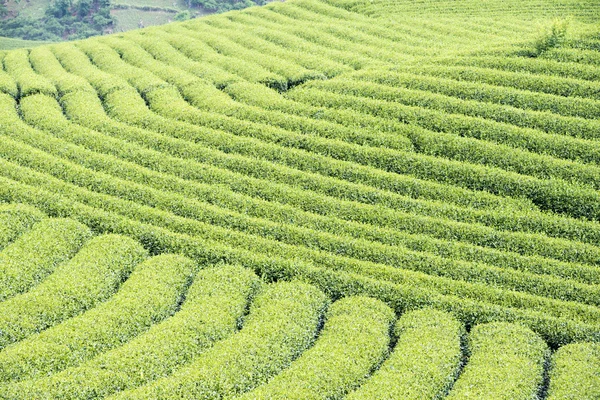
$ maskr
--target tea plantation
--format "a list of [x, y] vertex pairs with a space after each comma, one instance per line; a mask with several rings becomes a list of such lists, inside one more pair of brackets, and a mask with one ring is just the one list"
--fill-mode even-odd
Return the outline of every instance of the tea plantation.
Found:
[[600, 400], [600, 2], [594, 0], [289, 0], [189, 21], [78, 41], [0, 52], [0, 399], [429, 399]]

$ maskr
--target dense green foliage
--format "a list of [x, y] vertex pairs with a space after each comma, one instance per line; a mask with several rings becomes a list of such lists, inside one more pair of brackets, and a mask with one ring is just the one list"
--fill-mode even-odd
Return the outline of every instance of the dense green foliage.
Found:
[[369, 399], [374, 400], [391, 400], [395, 399], [416, 400], [429, 400], [438, 399], [446, 393], [454, 382], [461, 366], [462, 358], [461, 340], [465, 333], [463, 326], [449, 314], [435, 310], [425, 309], [405, 313], [397, 322], [394, 329], [394, 333], [397, 339], [393, 352], [376, 373], [363, 385], [357, 390], [345, 398], [349, 400]]
[[8, 344], [18, 341], [43, 330], [92, 307], [112, 296], [120, 284], [131, 272], [137, 263], [147, 254], [141, 245], [129, 238], [113, 235], [106, 235], [94, 238], [84, 245], [73, 258], [57, 267], [51, 275], [29, 291], [0, 303], [0, 348], [5, 348]]
[[548, 400], [558, 400], [577, 399], [586, 400], [597, 399], [600, 395], [600, 346], [596, 343], [573, 343], [565, 346], [561, 348], [553, 355], [550, 370], [550, 382], [548, 394]]
[[452, 400], [461, 399], [486, 399], [527, 400], [536, 398], [540, 390], [543, 380], [544, 364], [549, 354], [546, 344], [533, 332], [518, 325], [502, 323], [492, 323], [476, 326], [469, 334], [468, 343], [469, 361], [447, 398]]
[[56, 269], [58, 265], [72, 257], [91, 236], [90, 230], [84, 225], [69, 219], [45, 219], [3, 249], [0, 253], [0, 300], [3, 301], [13, 296], [24, 292], [33, 287], [45, 278]]
[[[589, 0], [482, 1], [490, 7], [477, 7], [477, 0], [291, 0], [154, 28], [0, 54], [0, 399], [135, 398], [463, 399], [595, 398], [598, 384], [596, 348], [600, 340], [600, 35], [592, 17], [600, 15], [600, 5]], [[554, 17], [569, 14], [568, 25]]]
[[249, 302], [259, 287], [259, 280], [251, 271], [238, 267], [221, 266], [217, 269], [209, 268], [198, 273], [186, 295], [185, 302], [175, 315], [153, 326], [147, 331], [124, 345], [102, 354], [75, 368], [69, 368], [51, 377], [21, 382], [13, 385], [0, 396], [27, 399], [34, 398], [39, 399], [54, 398], [87, 399], [103, 398], [115, 392], [136, 387], [169, 375], [178, 367], [191, 362], [200, 354], [212, 346], [216, 341], [224, 339], [234, 333], [244, 314]]
[[385, 356], [390, 345], [389, 328], [394, 318], [392, 310], [380, 301], [362, 297], [349, 297], [333, 303], [326, 316], [325, 325], [313, 347], [305, 352], [284, 371], [266, 384], [239, 398], [246, 399], [341, 399], [349, 391], [361, 383], [365, 376], [378, 365]]
[[187, 399], [191, 398], [216, 399], [234, 396], [249, 390], [265, 382], [284, 368], [313, 342], [320, 319], [328, 302], [325, 295], [313, 287], [297, 282], [282, 282], [268, 286], [253, 300], [248, 317], [244, 320], [244, 328], [237, 334], [217, 343], [210, 349], [170, 376], [138, 389], [123, 392], [113, 398], [117, 399]]

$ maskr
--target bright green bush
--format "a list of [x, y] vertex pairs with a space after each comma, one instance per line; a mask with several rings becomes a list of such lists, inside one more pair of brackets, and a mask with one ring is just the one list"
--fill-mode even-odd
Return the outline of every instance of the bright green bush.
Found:
[[21, 204], [0, 204], [0, 250], [1, 250], [31, 228], [35, 224], [40, 221], [45, 217], [43, 213], [33, 207]]
[[213, 399], [227, 398], [246, 392], [265, 382], [285, 368], [307, 348], [312, 344], [321, 317], [328, 302], [327, 298], [317, 289], [309, 285], [296, 282], [280, 282], [266, 287], [252, 302], [248, 316], [241, 331], [227, 339], [216, 343], [213, 347], [171, 375], [135, 390], [127, 391], [113, 397], [117, 399], [173, 399], [177, 398], [186, 399], [192, 398]]
[[423, 400], [440, 398], [447, 393], [456, 378], [461, 367], [462, 357], [461, 340], [465, 334], [463, 326], [449, 314], [435, 310], [426, 309], [406, 312], [397, 322], [394, 331], [397, 341], [391, 355], [383, 364], [378, 371], [354, 392], [345, 397], [349, 400], [369, 399], [374, 400], [392, 400], [397, 399], [412, 400]]
[[[486, 285], [475, 284], [434, 277], [393, 267], [361, 261], [291, 245], [217, 227], [187, 218], [178, 217], [168, 212], [151, 208], [110, 196], [93, 193], [88, 190], [74, 187], [63, 181], [46, 176], [35, 184], [46, 187], [49, 183], [56, 186], [52, 190], [62, 187], [59, 192], [69, 193], [73, 201], [82, 201], [100, 208], [108, 208], [122, 215], [130, 216], [138, 220], [158, 226], [165, 226], [178, 232], [199, 235], [232, 245], [237, 245], [250, 251], [263, 252], [308, 260], [338, 270], [348, 271], [396, 282], [403, 282], [417, 280], [428, 287], [434, 287], [443, 293], [463, 296], [495, 302], [500, 302], [504, 305], [531, 308], [538, 308], [542, 303], [547, 311], [558, 316], [568, 315], [583, 321], [594, 321], [600, 318], [597, 308], [577, 303], [557, 301], [527, 294], [490, 288]], [[417, 263], [420, 256], [407, 254], [395, 259], [410, 267], [411, 263]], [[442, 271], [447, 263], [438, 259], [434, 267]], [[422, 266], [428, 271], [432, 270], [431, 261], [424, 260]], [[44, 163], [54, 164], [58, 160], [47, 156]], [[15, 170], [22, 178], [31, 179], [34, 174], [30, 172], [28, 176]], [[525, 279], [521, 284], [528, 288], [532, 286]], [[97, 174], [93, 180], [96, 184], [100, 184]], [[8, 166], [2, 167], [8, 171], [15, 169]], [[81, 168], [71, 165], [72, 168], [81, 172]], [[79, 174], [78, 181], [85, 179], [83, 175]], [[33, 156], [37, 151], [28, 150]], [[41, 169], [58, 169], [54, 167]]]
[[[114, 296], [86, 312], [19, 342], [5, 348], [0, 354], [0, 380], [23, 380], [48, 376], [67, 368], [76, 366], [101, 353], [122, 345], [175, 312], [195, 271], [195, 264], [187, 258], [174, 255], [160, 255], [152, 258], [138, 265], [128, 279]], [[0, 392], [6, 390], [0, 387]]]
[[293, 260], [254, 252], [194, 236], [180, 233], [132, 219], [66, 198], [59, 194], [41, 190], [38, 184], [33, 186], [0, 177], [0, 198], [6, 201], [23, 202], [34, 204], [51, 215], [69, 215], [77, 218], [98, 230], [123, 233], [138, 239], [154, 252], [176, 252], [185, 254], [203, 263], [215, 263], [221, 261], [240, 264], [253, 269], [260, 275], [279, 280], [284, 279], [301, 278], [316, 285], [334, 297], [353, 295], [366, 295], [388, 302], [398, 311], [427, 306], [452, 312], [468, 325], [495, 321], [518, 321], [542, 335], [551, 346], [558, 346], [578, 340], [600, 340], [600, 325], [577, 322], [571, 319], [551, 316], [542, 311], [513, 308], [438, 293], [434, 290], [418, 287], [411, 283], [392, 283], [348, 272], [324, 269], [299, 260]]
[[56, 96], [57, 92], [55, 86], [51, 82], [35, 73], [32, 69], [28, 59], [29, 50], [19, 49], [7, 53], [3, 60], [4, 64], [5, 70], [14, 80], [18, 87], [20, 97], [24, 97], [36, 93], [42, 93], [51, 96]]
[[549, 379], [548, 400], [587, 400], [598, 399], [600, 396], [600, 344], [596, 343], [573, 343], [560, 348], [554, 353], [550, 368]]
[[[584, 126], [593, 127], [597, 123], [587, 120], [600, 117], [597, 101], [575, 97], [565, 98], [565, 97], [498, 86], [483, 83], [437, 77], [428, 75], [426, 69], [409, 69], [405, 72], [388, 69], [374, 69], [357, 72], [352, 78], [380, 83], [387, 86], [400, 87], [442, 94], [461, 99], [481, 102], [486, 105], [495, 104], [505, 107], [489, 107], [501, 114], [494, 113], [492, 117], [523, 126], [537, 127], [546, 131], [554, 131], [571, 135], [580, 134], [579, 129], [583, 130]], [[592, 130], [589, 137], [594, 137], [598, 134]], [[531, 110], [536, 113], [522, 112]], [[573, 117], [587, 118], [582, 120]]]
[[67, 369], [49, 378], [19, 382], [10, 386], [8, 392], [12, 398], [32, 399], [60, 398], [77, 399], [100, 399], [119, 391], [130, 389], [170, 375], [177, 369], [189, 363], [216, 343], [232, 335], [236, 330], [243, 317], [249, 302], [260, 286], [260, 281], [252, 271], [239, 267], [219, 266], [200, 271], [196, 276], [179, 311], [173, 316], [153, 326], [149, 330], [122, 346], [102, 354], [78, 367]]
[[50, 80], [55, 84], [59, 94], [61, 97], [69, 93], [77, 91], [95, 92], [91, 85], [84, 79], [75, 75], [66, 73], [66, 72], [51, 51], [49, 47], [36, 47], [30, 51], [29, 59], [35, 71], [42, 76]]
[[527, 400], [536, 398], [543, 382], [544, 365], [550, 355], [546, 343], [536, 334], [530, 330], [516, 324], [498, 323], [491, 323], [475, 326], [470, 333], [468, 347], [469, 357], [468, 362], [447, 398], [451, 400], [456, 399], [486, 399]]
[[18, 88], [16, 83], [14, 79], [10, 75], [3, 71], [0, 71], [0, 92], [8, 94], [16, 98], [18, 95]]
[[146, 252], [141, 245], [130, 238], [116, 235], [104, 235], [95, 238], [86, 243], [73, 258], [57, 267], [54, 272], [38, 285], [27, 292], [0, 303], [0, 348], [21, 340], [95, 306], [113, 295], [121, 283], [131, 272], [135, 266], [145, 258]]
[[245, 394], [241, 399], [340, 399], [351, 390], [359, 385], [364, 379], [385, 357], [390, 344], [389, 329], [395, 317], [391, 309], [379, 301], [364, 297], [349, 297], [337, 301], [330, 308], [326, 316], [325, 325], [313, 347], [305, 352], [286, 369], [267, 383]]
[[[101, 165], [103, 170], [127, 179], [133, 180], [163, 191], [172, 191], [229, 209], [251, 214], [255, 217], [266, 218], [274, 222], [286, 223], [294, 216], [295, 225], [327, 231], [338, 235], [342, 233], [355, 237], [378, 241], [385, 244], [396, 245], [402, 244], [413, 250], [435, 253], [442, 256], [492, 264], [500, 267], [553, 275], [589, 283], [598, 282], [600, 278], [599, 272], [590, 267], [579, 265], [568, 266], [549, 260], [537, 260], [532, 258], [459, 243], [452, 244], [421, 235], [417, 236], [382, 228], [367, 230], [365, 226], [347, 221], [306, 213], [290, 207], [282, 207], [277, 203], [234, 194], [223, 189], [208, 185], [195, 184], [162, 174], [143, 170], [109, 158], [101, 158], [96, 154], [79, 152], [70, 159], [94, 169]], [[77, 138], [81, 130], [65, 124], [60, 118], [50, 118], [49, 109], [43, 106], [46, 102], [30, 101], [48, 99], [31, 96], [22, 103], [23, 116], [28, 120], [44, 123], [47, 129], [63, 136], [70, 131], [78, 132]], [[89, 132], [84, 136], [89, 144], [99, 151], [110, 151], [116, 155], [130, 155], [132, 161], [155, 159], [164, 166], [163, 172], [176, 162], [149, 152], [138, 154], [132, 147], [126, 148], [118, 142], [100, 137], [92, 142], [89, 139], [96, 134]], [[172, 209], [173, 202], [180, 204], [174, 211], [188, 216], [190, 211], [196, 219], [201, 219], [198, 210], [205, 214], [206, 205], [202, 208], [194, 207], [188, 211], [184, 211], [182, 202], [190, 204], [191, 200], [180, 197], [176, 200], [172, 195], [171, 199], [163, 205]], [[103, 130], [107, 130], [104, 113], [91, 114], [95, 104], [86, 100], [88, 95], [72, 97], [85, 107], [87, 117], [93, 114]], [[215, 218], [217, 214], [223, 215], [223, 211], [214, 209], [210, 214], [210, 223], [225, 226], [231, 226], [231, 218], [219, 219]], [[562, 291], [561, 299], [571, 294], [584, 294], [587, 290], [580, 286], [572, 286], [568, 291]], [[110, 132], [122, 132], [129, 129], [115, 123]], [[237, 229], [249, 230], [247, 219], [242, 225], [235, 225]], [[33, 115], [43, 109], [47, 121]], [[42, 140], [46, 150], [52, 152], [48, 138]], [[139, 199], [144, 196], [147, 202], [152, 201], [145, 195], [138, 191], [134, 198]], [[546, 277], [537, 278], [529, 277], [529, 279], [543, 279], [543, 284], [547, 285], [552, 282]], [[138, 131], [129, 128], [133, 139], [139, 138]], [[257, 232], [263, 235], [268, 232], [260, 228]], [[61, 154], [64, 155], [65, 146], [60, 144]], [[330, 212], [336, 212], [331, 203]], [[407, 229], [406, 219], [402, 226]], [[248, 189], [248, 184], [239, 186]], [[30, 132], [26, 137], [33, 138]], [[97, 148], [96, 143], [102, 146]]]
[[26, 291], [38, 284], [56, 269], [60, 264], [69, 260], [91, 237], [91, 232], [87, 227], [73, 220], [67, 219], [46, 219], [34, 225], [29, 231], [24, 233], [0, 252], [0, 302]]
[[596, 68], [595, 74], [577, 74], [577, 69], [573, 69], [571, 65], [565, 63], [562, 67], [566, 69], [571, 69], [571, 73], [579, 78], [555, 76], [542, 73], [548, 71], [539, 71], [538, 68], [546, 69], [544, 64], [536, 61], [535, 65], [522, 58], [507, 58], [501, 60], [495, 58], [474, 58], [454, 61], [449, 67], [445, 65], [422, 68], [427, 74], [467, 81], [483, 83], [499, 86], [544, 93], [567, 97], [578, 97], [600, 100], [600, 84], [586, 79], [598, 79], [598, 73]]

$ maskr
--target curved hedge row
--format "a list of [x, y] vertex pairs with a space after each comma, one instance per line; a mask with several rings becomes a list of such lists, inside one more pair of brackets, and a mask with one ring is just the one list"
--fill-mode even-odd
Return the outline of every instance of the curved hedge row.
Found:
[[457, 376], [461, 367], [463, 356], [461, 346], [462, 337], [466, 334], [462, 325], [454, 318], [450, 314], [435, 310], [425, 309], [414, 311], [410, 311], [401, 316], [394, 328], [394, 334], [397, 340], [391, 355], [375, 373], [361, 386], [356, 391], [349, 394], [345, 399], [352, 400], [366, 399], [373, 400], [432, 400], [440, 398], [447, 393]]
[[[408, 69], [404, 71], [399, 71], [375, 69], [356, 72], [350, 77], [375, 82], [391, 86], [397, 86], [443, 94], [461, 99], [478, 101], [487, 104], [492, 103], [524, 110], [540, 112], [540, 114], [523, 113], [515, 116], [536, 124], [541, 128], [548, 123], [552, 123], [552, 129], [564, 129], [567, 134], [577, 134], [577, 131], [566, 131], [570, 127], [577, 127], [580, 120], [572, 117], [578, 117], [592, 119], [600, 117], [597, 101], [576, 97], [566, 97], [498, 86], [484, 83], [444, 78], [428, 75], [427, 70], [415, 69]], [[587, 123], [594, 122], [586, 120], [581, 122]], [[564, 128], [559, 127], [563, 120]], [[559, 114], [554, 115], [548, 113]]]
[[[428, 74], [461, 80], [478, 82], [549, 94], [566, 97], [579, 97], [600, 100], [600, 84], [596, 81], [599, 77], [596, 67], [594, 80], [587, 80], [541, 74], [537, 70], [531, 71], [529, 67], [533, 64], [522, 65], [524, 58], [509, 58], [499, 62], [498, 58], [485, 59], [471, 58], [463, 62], [464, 59], [453, 60], [453, 65], [449, 66], [444, 65], [440, 66], [424, 67], [423, 70]], [[536, 61], [537, 66], [544, 65]], [[511, 63], [517, 64], [512, 67]], [[523, 73], [524, 71], [533, 73]], [[460, 65], [465, 64], [469, 66]]]
[[312, 286], [297, 282], [282, 282], [266, 286], [251, 304], [250, 311], [239, 333], [217, 343], [210, 349], [171, 375], [135, 390], [127, 391], [110, 398], [119, 399], [139, 399], [143, 398], [182, 399], [196, 398], [209, 399], [221, 399], [241, 394], [265, 382], [284, 368], [312, 344], [321, 318], [328, 301], [324, 294]]
[[[540, 279], [530, 275], [526, 278], [515, 272], [502, 272], [497, 269], [490, 269], [484, 266], [469, 266], [465, 264], [448, 269], [445, 262], [423, 255], [413, 254], [408, 262], [405, 256], [401, 256], [393, 249], [370, 243], [341, 241], [336, 237], [324, 235], [318, 232], [289, 227], [285, 225], [274, 224], [263, 221], [254, 221], [239, 215], [230, 214], [214, 208], [210, 214], [206, 215], [204, 207], [192, 200], [145, 188], [136, 184], [122, 182], [99, 174], [85, 173], [80, 167], [63, 167], [59, 168], [65, 171], [71, 170], [78, 176], [75, 181], [66, 174], [62, 175], [63, 179], [88, 187], [94, 186], [96, 190], [134, 200], [144, 199], [144, 202], [172, 211], [179, 215], [231, 228], [240, 229], [251, 233], [274, 238], [293, 244], [305, 244], [312, 237], [311, 243], [317, 244], [324, 250], [372, 261], [402, 265], [406, 268], [420, 270], [422, 264], [428, 273], [435, 273], [461, 279], [465, 278], [464, 273], [469, 272], [467, 277], [479, 277], [486, 282], [490, 283], [489, 279], [507, 287], [524, 289], [518, 281], [527, 282], [525, 286], [528, 291], [551, 296], [555, 293], [561, 293], [561, 298], [571, 298], [594, 303], [595, 290], [570, 282], [568, 287], [559, 281], [553, 281], [547, 277]], [[244, 222], [234, 223], [233, 217]], [[431, 266], [440, 264], [440, 268]], [[52, 162], [47, 157], [45, 162]], [[172, 204], [178, 204], [175, 209]], [[420, 263], [417, 258], [423, 259]]]
[[600, 325], [577, 322], [566, 318], [549, 316], [546, 312], [506, 307], [449, 295], [443, 295], [431, 289], [417, 287], [413, 284], [385, 282], [374, 277], [366, 277], [348, 271], [332, 270], [316, 267], [311, 263], [271, 255], [267, 256], [223, 243], [177, 232], [86, 205], [76, 200], [68, 199], [57, 193], [51, 193], [38, 187], [40, 181], [33, 186], [0, 177], [0, 198], [6, 201], [25, 202], [36, 205], [49, 214], [71, 215], [100, 230], [127, 234], [139, 240], [154, 252], [180, 252], [202, 262], [213, 263], [221, 261], [240, 264], [253, 269], [259, 274], [274, 279], [302, 278], [318, 286], [335, 297], [346, 295], [365, 295], [386, 301], [399, 312], [407, 308], [430, 306], [434, 308], [451, 311], [468, 325], [493, 321], [518, 321], [539, 333], [554, 347], [579, 340], [600, 340]]
[[519, 325], [503, 323], [492, 323], [475, 326], [470, 333], [468, 346], [469, 358], [465, 368], [447, 397], [448, 400], [459, 399], [485, 399], [528, 400], [536, 398], [543, 382], [544, 365], [549, 356], [549, 351], [546, 345], [540, 337], [530, 330]]
[[54, 85], [45, 78], [40, 76], [32, 71], [31, 66], [28, 59], [29, 51], [24, 49], [19, 49], [7, 53], [3, 60], [5, 71], [13, 78], [17, 85], [18, 89], [18, 96], [22, 97], [37, 93], [42, 93], [51, 96], [57, 96], [57, 91]]
[[364, 297], [349, 297], [337, 301], [330, 308], [326, 316], [324, 327], [314, 345], [306, 351], [286, 369], [267, 383], [245, 394], [241, 399], [299, 399], [303, 400], [316, 399], [338, 399], [360, 384], [363, 379], [385, 358], [390, 344], [389, 329], [395, 317], [391, 309], [380, 301]]
[[[494, 302], [499, 301], [502, 305], [534, 308], [543, 304], [547, 311], [556, 315], [567, 315], [586, 321], [595, 321], [598, 317], [598, 311], [596, 307], [570, 302], [564, 302], [512, 291], [491, 288], [486, 285], [463, 282], [429, 276], [388, 266], [361, 261], [283, 243], [217, 227], [187, 218], [178, 217], [173, 214], [114, 197], [98, 194], [85, 189], [77, 188], [62, 181], [46, 176], [35, 184], [44, 187], [50, 185], [72, 197], [72, 201], [81, 201], [100, 208], [107, 208], [122, 215], [159, 226], [166, 226], [180, 233], [189, 233], [257, 252], [265, 251], [285, 257], [293, 257], [315, 262], [332, 269], [349, 271], [396, 282], [403, 282], [416, 279], [422, 284], [448, 294], [460, 295]], [[21, 167], [7, 165], [3, 167], [7, 172], [13, 171], [22, 179], [31, 180], [35, 175], [44, 176], [30, 170], [26, 175]], [[409, 255], [403, 257], [406, 262], [414, 261], [418, 259]], [[57, 159], [48, 159], [44, 162], [55, 163]], [[422, 267], [432, 268], [427, 262]], [[439, 260], [443, 265], [447, 262]], [[30, 150], [31, 155], [36, 151]]]
[[[148, 329], [152, 325], [174, 313], [185, 292], [196, 267], [192, 261], [181, 256], [169, 255], [160, 255], [139, 264], [117, 293], [108, 300], [80, 315], [5, 348], [0, 354], [0, 381], [12, 381], [43, 377], [80, 364], [101, 353], [119, 346]], [[6, 391], [4, 387], [0, 387], [0, 392]]]
[[91, 233], [88, 227], [70, 219], [45, 219], [33, 226], [31, 230], [24, 233], [0, 252], [0, 302], [26, 291], [38, 284], [57, 268], [60, 264], [68, 260], [76, 254], [86, 241], [90, 239]]
[[129, 275], [136, 265], [146, 257], [146, 252], [140, 244], [128, 237], [112, 235], [105, 235], [90, 239], [72, 259], [60, 265], [46, 279], [26, 293], [13, 297], [0, 303], [0, 349], [50, 327], [93, 307], [109, 298], [116, 291], [123, 280]]
[[[311, 228], [373, 240], [392, 245], [402, 244], [414, 250], [431, 252], [445, 256], [452, 254], [454, 258], [490, 263], [494, 265], [545, 274], [549, 274], [592, 283], [598, 281], [595, 270], [582, 265], [572, 266], [558, 264], [550, 260], [536, 260], [529, 257], [524, 258], [515, 254], [509, 254], [479, 247], [475, 249], [467, 244], [451, 244], [425, 236], [415, 236], [380, 228], [376, 230], [371, 229], [365, 230], [365, 226], [296, 211], [288, 207], [283, 208], [274, 203], [237, 196], [233, 196], [222, 190], [216, 190], [211, 186], [204, 186], [149, 173], [109, 159], [101, 162], [97, 155], [87, 153], [73, 160], [96, 169], [95, 164], [89, 161], [96, 160], [119, 176], [137, 181], [143, 180], [145, 184], [157, 189], [169, 189], [223, 207], [236, 209], [240, 212], [249, 213], [261, 218], [268, 217], [271, 221], [286, 222], [294, 215], [295, 224]], [[47, 117], [49, 109], [39, 106], [40, 102], [35, 102], [36, 106], [32, 108], [27, 107], [29, 102], [23, 101], [22, 110], [26, 118], [32, 117], [31, 110], [44, 110]], [[72, 129], [68, 126], [55, 119], [50, 129], [63, 135]], [[106, 149], [118, 148], [118, 141], [113, 146], [107, 138], [97, 141]], [[190, 203], [190, 200], [180, 198], [176, 203]], [[43, 139], [44, 146], [48, 149], [49, 139]], [[210, 222], [218, 223], [213, 212]], [[403, 219], [403, 227], [407, 230], [407, 220]], [[138, 191], [135, 197], [147, 196]], [[61, 144], [60, 148], [63, 155], [65, 147]], [[130, 149], [126, 154], [132, 154], [134, 150]], [[144, 158], [149, 159], [148, 153]], [[192, 211], [199, 218], [197, 212]], [[421, 227], [424, 221], [420, 221]]]
[[42, 212], [33, 207], [20, 204], [0, 204], [0, 251], [28, 230], [35, 224], [42, 220], [45, 216]]
[[[470, 137], [508, 146], [579, 163], [598, 164], [600, 160], [600, 146], [593, 140], [586, 140], [569, 136], [545, 133], [539, 130], [521, 128], [510, 123], [502, 123], [491, 120], [469, 110], [472, 103], [462, 100], [454, 100], [446, 96], [425, 93], [408, 89], [389, 88], [380, 84], [337, 78], [326, 81], [314, 81], [286, 93], [292, 99], [306, 102], [311, 105], [352, 109], [386, 119], [399, 120], [407, 124], [413, 124], [437, 132], [446, 132], [462, 137]], [[489, 105], [484, 105], [480, 107], [484, 110]], [[479, 107], [478, 102], [473, 107]]]
[[44, 399], [49, 398], [88, 399], [101, 399], [120, 391], [131, 389], [170, 375], [179, 368], [189, 363], [216, 343], [234, 334], [247, 309], [249, 302], [260, 287], [260, 281], [251, 270], [239, 267], [220, 266], [201, 270], [196, 276], [179, 311], [175, 315], [156, 325], [124, 345], [102, 354], [77, 367], [67, 369], [48, 378], [20, 382], [9, 387], [4, 396], [16, 399]]
[[600, 344], [596, 343], [574, 343], [562, 347], [553, 355], [550, 369], [549, 380], [550, 378], [547, 400], [566, 400], [571, 399], [590, 400], [600, 398]]

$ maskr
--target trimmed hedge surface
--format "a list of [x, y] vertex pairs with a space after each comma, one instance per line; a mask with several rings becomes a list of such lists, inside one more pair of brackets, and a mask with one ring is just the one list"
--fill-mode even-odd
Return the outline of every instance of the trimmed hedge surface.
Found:
[[553, 354], [549, 377], [550, 379], [547, 400], [590, 400], [600, 398], [600, 344], [596, 343], [574, 343], [562, 347]]
[[463, 326], [453, 317], [449, 313], [428, 309], [410, 311], [401, 316], [394, 328], [394, 335], [398, 339], [390, 356], [376, 372], [362, 385], [354, 392], [350, 393], [345, 399], [352, 400], [394, 400], [398, 399], [409, 400], [431, 400], [442, 398], [449, 390], [453, 384], [460, 370], [463, 357], [461, 346], [462, 339], [466, 334]]
[[12, 385], [5, 392], [5, 396], [15, 399], [52, 399], [56, 398], [81, 399], [100, 399], [120, 391], [131, 389], [170, 375], [180, 367], [191, 362], [217, 342], [234, 334], [246, 311], [249, 302], [260, 287], [260, 282], [256, 275], [248, 269], [225, 265], [201, 270], [196, 276], [179, 311], [173, 316], [153, 326], [147, 331], [123, 345], [96, 357], [78, 367], [67, 369], [48, 378], [20, 382]]
[[286, 369], [267, 383], [247, 393], [239, 399], [303, 399], [340, 399], [351, 390], [359, 385], [370, 372], [381, 363], [387, 354], [390, 343], [389, 328], [396, 317], [390, 308], [380, 301], [364, 297], [347, 297], [336, 302], [331, 306], [326, 316], [325, 325], [314, 345], [305, 352]]
[[0, 302], [11, 297], [27, 291], [42, 281], [62, 263], [67, 261], [75, 255], [79, 250], [91, 237], [91, 232], [87, 226], [73, 220], [72, 219], [45, 219], [34, 225], [32, 229], [24, 233], [0, 252]]
[[543, 382], [544, 366], [550, 355], [546, 343], [534, 332], [522, 326], [504, 323], [489, 323], [475, 326], [469, 334], [468, 341], [468, 347], [469, 357], [468, 362], [447, 398], [448, 400], [459, 399], [529, 400], [536, 398]]
[[297, 282], [282, 282], [266, 286], [251, 304], [250, 312], [239, 333], [217, 343], [210, 349], [170, 376], [138, 389], [124, 392], [111, 398], [118, 399], [187, 399], [191, 398], [218, 399], [239, 395], [265, 382], [285, 368], [307, 348], [311, 345], [317, 332], [319, 322], [328, 304], [326, 296], [313, 286]]
[[[117, 293], [106, 301], [80, 315], [5, 348], [0, 354], [0, 381], [40, 378], [80, 364], [101, 353], [122, 345], [160, 321], [174, 313], [188, 286], [196, 268], [195, 264], [185, 257], [173, 255], [160, 255], [139, 264]], [[6, 390], [1, 386], [0, 392]]]
[[45, 216], [42, 212], [31, 206], [19, 204], [0, 204], [0, 250], [1, 250], [31, 228], [35, 224], [43, 219]]
[[73, 258], [57, 267], [54, 272], [38, 285], [27, 292], [11, 298], [0, 303], [0, 349], [61, 322], [97, 305], [112, 296], [119, 286], [127, 277], [139, 262], [143, 261], [147, 253], [140, 244], [130, 238], [116, 235], [103, 235], [89, 240]]

